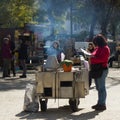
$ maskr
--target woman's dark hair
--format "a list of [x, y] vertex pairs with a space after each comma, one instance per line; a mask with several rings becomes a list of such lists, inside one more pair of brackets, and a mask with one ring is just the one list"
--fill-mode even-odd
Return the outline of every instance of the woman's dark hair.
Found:
[[103, 47], [107, 45], [107, 41], [105, 37], [101, 34], [99, 34], [93, 38], [93, 42], [95, 45], [96, 46]]
[[55, 43], [56, 45], [57, 43], [57, 48], [59, 48], [59, 42], [55, 41], [54, 41], [52, 45], [53, 47]]
[[88, 46], [89, 45], [94, 46], [93, 42], [89, 42]]

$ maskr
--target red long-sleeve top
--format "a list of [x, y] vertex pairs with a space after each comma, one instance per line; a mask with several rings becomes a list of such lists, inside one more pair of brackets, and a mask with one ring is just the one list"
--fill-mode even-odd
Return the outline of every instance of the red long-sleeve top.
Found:
[[110, 50], [108, 46], [107, 45], [103, 47], [96, 47], [92, 54], [93, 58], [92, 56], [90, 59], [91, 64], [97, 64], [102, 63], [103, 68], [104, 67], [107, 67], [108, 63], [108, 61], [110, 54]]

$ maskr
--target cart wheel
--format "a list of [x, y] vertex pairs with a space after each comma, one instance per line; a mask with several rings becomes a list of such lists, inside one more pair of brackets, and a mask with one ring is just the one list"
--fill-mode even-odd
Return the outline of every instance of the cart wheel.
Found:
[[40, 99], [41, 111], [45, 112], [47, 109], [47, 100], [44, 100]]
[[79, 99], [69, 99], [69, 104], [72, 111], [75, 112], [78, 110], [78, 106], [80, 102]]

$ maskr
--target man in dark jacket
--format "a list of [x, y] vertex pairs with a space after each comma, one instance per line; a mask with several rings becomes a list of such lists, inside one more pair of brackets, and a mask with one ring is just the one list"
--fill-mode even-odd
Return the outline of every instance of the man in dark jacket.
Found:
[[22, 42], [20, 46], [19, 52], [19, 56], [20, 64], [23, 70], [23, 74], [19, 77], [22, 78], [26, 78], [27, 77], [26, 74], [27, 69], [26, 66], [26, 61], [28, 57], [27, 51], [27, 47], [28, 47], [25, 40], [22, 40]]
[[15, 67], [15, 55], [14, 57], [15, 49], [15, 42], [11, 39], [11, 35], [9, 33], [7, 36], [9, 39], [10, 49], [12, 54], [11, 63], [11, 67], [9, 71], [9, 76], [10, 74], [11, 69], [13, 73], [13, 76], [16, 76]]

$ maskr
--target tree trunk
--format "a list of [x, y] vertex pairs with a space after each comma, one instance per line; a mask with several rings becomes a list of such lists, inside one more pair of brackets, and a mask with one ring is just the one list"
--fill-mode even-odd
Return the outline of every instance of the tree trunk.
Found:
[[90, 28], [89, 41], [91, 42], [93, 40], [94, 34], [94, 30], [96, 23], [96, 16], [94, 14], [93, 17], [92, 22]]
[[112, 38], [114, 42], [116, 39], [116, 26], [112, 24]]
[[107, 29], [106, 31], [108, 23], [104, 22], [101, 26], [101, 35], [102, 33], [105, 37], [107, 34]]
[[106, 15], [102, 20], [101, 30], [103, 35], [107, 36], [107, 27], [112, 14], [114, 6], [113, 3], [114, 0], [111, 0], [110, 2], [110, 6], [109, 7]]

